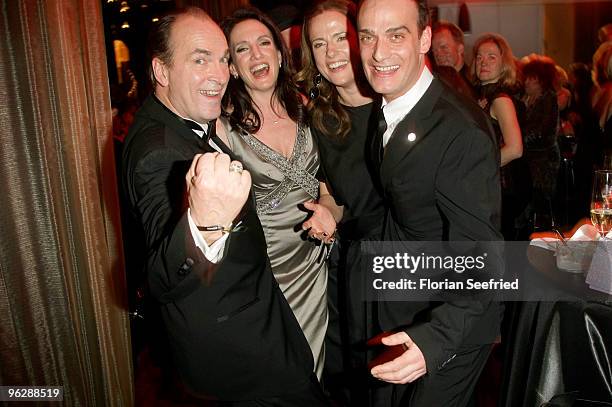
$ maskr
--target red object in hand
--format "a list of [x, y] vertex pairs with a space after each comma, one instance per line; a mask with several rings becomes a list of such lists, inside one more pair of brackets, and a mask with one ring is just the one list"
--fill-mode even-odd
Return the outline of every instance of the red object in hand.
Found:
[[409, 348], [406, 344], [395, 345], [391, 346], [387, 346], [382, 343], [382, 338], [395, 334], [395, 332], [382, 332], [367, 341], [367, 346], [373, 347], [374, 346], [378, 347], [382, 347], [377, 355], [373, 359], [368, 362], [368, 369], [370, 370], [374, 367], [381, 364], [391, 361], [400, 356]]

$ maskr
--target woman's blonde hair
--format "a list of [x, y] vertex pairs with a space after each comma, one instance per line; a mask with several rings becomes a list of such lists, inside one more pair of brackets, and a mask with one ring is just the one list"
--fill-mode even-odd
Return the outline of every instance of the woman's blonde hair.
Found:
[[480, 46], [486, 43], [492, 43], [496, 45], [500, 51], [502, 61], [502, 65], [500, 77], [497, 82], [504, 87], [509, 88], [515, 87], [517, 80], [517, 68], [514, 56], [508, 42], [501, 35], [494, 33], [485, 33], [477, 39], [473, 47], [473, 51], [474, 59], [470, 71], [474, 85], [481, 83], [476, 74], [476, 56]]
[[608, 41], [600, 45], [594, 54], [592, 59], [593, 63], [592, 79], [598, 86], [602, 86], [605, 82], [612, 81], [612, 41]]

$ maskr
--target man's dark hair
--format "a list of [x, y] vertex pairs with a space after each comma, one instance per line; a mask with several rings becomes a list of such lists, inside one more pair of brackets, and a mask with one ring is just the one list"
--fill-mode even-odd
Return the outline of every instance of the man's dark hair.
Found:
[[420, 37], [425, 28], [431, 24], [429, 9], [427, 4], [427, 0], [412, 0], [416, 3], [418, 11], [418, 20], [417, 24], [419, 32], [419, 37]]
[[[430, 16], [429, 9], [427, 4], [427, 0], [410, 0], [415, 3], [418, 13], [418, 18], [417, 23], [418, 33], [419, 37], [420, 37], [425, 28], [431, 24], [430, 20]], [[360, 8], [366, 0], [361, 0], [359, 4], [359, 8]]]
[[432, 36], [444, 30], [448, 30], [451, 35], [456, 43], [464, 45], [464, 35], [462, 30], [456, 25], [448, 21], [441, 20], [433, 24], [432, 31]]
[[196, 7], [189, 7], [176, 9], [169, 12], [160, 18], [152, 27], [148, 35], [147, 48], [148, 73], [151, 87], [155, 90], [156, 82], [152, 66], [152, 62], [154, 58], [159, 58], [164, 64], [168, 65], [172, 64], [173, 50], [170, 43], [172, 28], [175, 22], [182, 16], [188, 16], [201, 17], [207, 19], [211, 18], [203, 9]]
[[[273, 110], [275, 98], [285, 109], [289, 117], [297, 123], [303, 123], [305, 114], [300, 92], [293, 78], [295, 74], [289, 52], [278, 28], [268, 16], [256, 8], [252, 7], [245, 7], [237, 10], [230, 16], [221, 21], [221, 27], [229, 43], [232, 30], [238, 23], [248, 20], [256, 20], [266, 26], [271, 33], [275, 46], [280, 52], [282, 61], [272, 98], [270, 102]], [[249, 94], [242, 79], [231, 77], [223, 100], [223, 104], [226, 110], [224, 114], [229, 116], [230, 123], [234, 128], [238, 127], [255, 134], [261, 128], [261, 120], [257, 106]]]

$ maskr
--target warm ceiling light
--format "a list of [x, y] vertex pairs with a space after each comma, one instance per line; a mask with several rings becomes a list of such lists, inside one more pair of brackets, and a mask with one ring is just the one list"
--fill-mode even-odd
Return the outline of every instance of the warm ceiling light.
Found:
[[126, 29], [131, 27], [130, 26], [128, 22], [126, 22], [128, 21], [124, 22], [121, 26], [122, 29]]
[[158, 22], [159, 20], [159, 18], [155, 17], [153, 19], [152, 17], [152, 22]]
[[107, 3], [113, 3], [116, 1], [114, 0], [107, 0]]
[[125, 12], [127, 12], [130, 8], [126, 0], [121, 2], [121, 7], [119, 11], [122, 13]]
[[148, 8], [148, 4], [143, 3], [140, 7], [144, 9], [147, 8]]

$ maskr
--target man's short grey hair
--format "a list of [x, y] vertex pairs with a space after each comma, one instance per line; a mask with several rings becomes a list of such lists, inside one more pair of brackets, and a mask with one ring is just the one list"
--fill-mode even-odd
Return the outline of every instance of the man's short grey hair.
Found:
[[458, 26], [453, 23], [444, 20], [440, 20], [433, 25], [432, 30], [432, 35], [434, 36], [438, 33], [444, 30], [448, 30], [451, 35], [456, 43], [464, 45], [464, 34], [462, 30]]
[[191, 16], [212, 21], [211, 17], [202, 9], [198, 7], [188, 7], [173, 10], [161, 17], [152, 27], [148, 37], [147, 48], [148, 72], [151, 85], [154, 90], [156, 81], [152, 66], [152, 62], [154, 58], [160, 59], [164, 64], [169, 65], [172, 63], [173, 51], [170, 41], [171, 37], [172, 28], [179, 18], [185, 16]]

